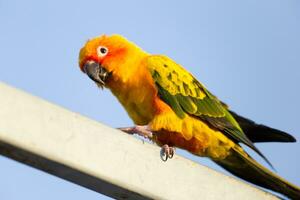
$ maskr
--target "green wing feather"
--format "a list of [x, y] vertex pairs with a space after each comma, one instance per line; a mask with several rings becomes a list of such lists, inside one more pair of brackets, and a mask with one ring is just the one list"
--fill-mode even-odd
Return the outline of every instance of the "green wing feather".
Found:
[[250, 147], [266, 160], [267, 163], [272, 167], [271, 163], [266, 158], [254, 145], [247, 137], [237, 122], [229, 112], [227, 106], [221, 102], [213, 95], [198, 81], [187, 71], [181, 66], [166, 56], [156, 55], [158, 56], [150, 56], [147, 61], [148, 66], [158, 90], [158, 92], [162, 100], [168, 104], [180, 118], [184, 118], [187, 114], [196, 117], [205, 122], [211, 127], [221, 132], [234, 141], [242, 143]]

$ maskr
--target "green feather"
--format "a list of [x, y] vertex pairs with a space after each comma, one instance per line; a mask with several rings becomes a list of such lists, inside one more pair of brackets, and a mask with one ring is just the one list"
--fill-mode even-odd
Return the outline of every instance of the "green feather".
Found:
[[166, 90], [162, 88], [159, 84], [156, 84], [159, 89], [159, 94], [162, 99], [163, 100], [169, 105], [171, 106], [174, 111], [177, 115], [178, 117], [183, 118], [185, 117], [185, 113], [182, 108], [177, 99]]
[[184, 95], [177, 94], [179, 95], [175, 95], [175, 97], [179, 103], [185, 111], [191, 114], [193, 114], [197, 111], [197, 107], [194, 102], [193, 102], [191, 98], [183, 96]]

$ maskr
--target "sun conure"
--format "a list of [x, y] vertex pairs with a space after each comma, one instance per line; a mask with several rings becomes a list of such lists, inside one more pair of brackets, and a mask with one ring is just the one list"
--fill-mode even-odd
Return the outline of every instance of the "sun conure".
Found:
[[240, 144], [248, 146], [261, 156], [271, 165], [262, 153], [252, 143], [259, 142], [295, 142], [294, 137], [281, 131], [262, 125], [257, 124], [229, 110], [228, 106], [211, 93], [188, 71], [168, 57], [163, 55], [152, 55], [144, 51], [136, 45], [119, 35], [104, 35], [88, 40], [80, 51], [79, 60], [80, 69], [85, 73], [100, 87], [110, 89], [124, 107], [136, 126], [121, 129], [129, 134], [134, 132], [148, 137], [159, 145], [163, 147], [166, 154], [166, 159], [173, 157], [174, 147], [185, 149], [195, 155], [208, 157], [233, 174], [255, 184], [285, 195], [292, 199], [300, 199], [300, 189], [264, 167], [249, 156], [243, 149]]

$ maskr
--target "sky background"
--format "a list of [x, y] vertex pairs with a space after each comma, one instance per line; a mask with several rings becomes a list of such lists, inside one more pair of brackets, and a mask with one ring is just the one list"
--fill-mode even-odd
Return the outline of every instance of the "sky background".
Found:
[[[97, 0], [75, 1], [32, 1], [0, 0], [0, 81], [21, 89], [54, 103], [113, 127], [133, 125], [125, 112], [109, 91], [100, 91], [89, 79], [80, 72], [77, 62], [79, 50], [88, 39], [102, 34], [120, 33], [150, 53], [168, 55], [189, 70], [215, 94], [235, 111], [256, 121], [291, 133], [300, 141], [300, 128], [299, 124], [300, 102], [299, 86], [300, 80], [300, 0], [284, 0], [206, 1], [163, 1], [157, 0], [147, 1], [101, 1]], [[0, 155], [0, 199], [7, 200], [29, 199], [33, 200], [46, 199], [110, 199], [97, 193], [6, 158]], [[286, 144], [274, 143], [272, 144], [257, 144], [258, 148], [269, 158], [281, 176], [300, 186], [300, 143]], [[182, 150], [177, 153], [218, 170], [222, 170], [207, 159], [194, 157]]]

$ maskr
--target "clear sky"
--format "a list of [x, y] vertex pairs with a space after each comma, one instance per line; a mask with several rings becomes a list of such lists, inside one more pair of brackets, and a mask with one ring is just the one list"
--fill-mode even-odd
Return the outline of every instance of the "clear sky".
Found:
[[[299, 125], [300, 101], [299, 87], [300, 81], [300, 2], [296, 0], [283, 0], [209, 1], [163, 1], [157, 0], [147, 1], [102, 1], [98, 0], [74, 1], [32, 1], [0, 0], [0, 80], [35, 95], [113, 127], [132, 125], [131, 121], [116, 99], [107, 91], [101, 91], [85, 76], [80, 71], [77, 63], [79, 50], [87, 39], [102, 34], [119, 33], [136, 43], [149, 53], [166, 54], [188, 69], [216, 95], [231, 106], [233, 110], [256, 121], [291, 133], [300, 141], [300, 129]], [[6, 200], [27, 199], [33, 200], [46, 199], [99, 199], [99, 194], [89, 190], [0, 156], [0, 199]], [[300, 143], [288, 144], [256, 144], [273, 164], [281, 176], [300, 186]], [[220, 170], [216, 165], [204, 158], [196, 158], [185, 152], [179, 150], [178, 153], [205, 165]], [[109, 199], [101, 195], [101, 199]]]

